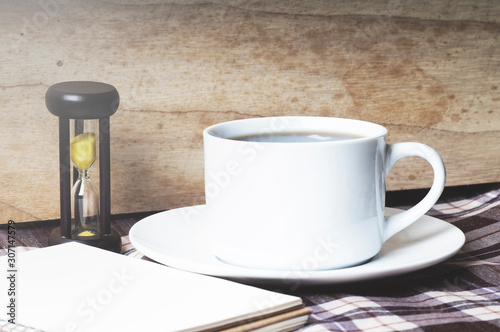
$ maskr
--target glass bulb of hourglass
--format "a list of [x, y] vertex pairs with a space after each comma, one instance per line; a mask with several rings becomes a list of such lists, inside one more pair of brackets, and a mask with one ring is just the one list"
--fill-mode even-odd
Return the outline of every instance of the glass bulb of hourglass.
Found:
[[91, 181], [88, 173], [90, 168], [95, 161], [96, 157], [96, 135], [92, 133], [83, 133], [71, 139], [70, 144], [70, 156], [73, 163], [78, 171], [78, 178], [73, 187], [72, 192], [72, 209], [73, 213], [72, 234], [73, 237], [86, 238], [99, 237], [99, 197], [96, 189]]

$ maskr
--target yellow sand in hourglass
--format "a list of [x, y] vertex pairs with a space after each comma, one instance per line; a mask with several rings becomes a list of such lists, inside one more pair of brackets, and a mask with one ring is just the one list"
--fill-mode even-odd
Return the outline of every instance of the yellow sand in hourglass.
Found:
[[79, 234], [77, 235], [80, 236], [86, 236], [84, 237], [88, 236], [92, 236], [96, 235], [88, 231], [84, 231]]
[[83, 133], [71, 139], [70, 144], [70, 151], [71, 159], [74, 164], [78, 169], [83, 171], [87, 169], [92, 165], [95, 160], [96, 156], [96, 151], [95, 147], [96, 143], [96, 138], [95, 134], [91, 133]]
[[[71, 139], [70, 144], [70, 156], [73, 163], [78, 168], [80, 172], [88, 170], [92, 165], [96, 158], [96, 135], [92, 133], [83, 133]], [[83, 231], [77, 235], [86, 237], [95, 235], [94, 233], [87, 231]]]

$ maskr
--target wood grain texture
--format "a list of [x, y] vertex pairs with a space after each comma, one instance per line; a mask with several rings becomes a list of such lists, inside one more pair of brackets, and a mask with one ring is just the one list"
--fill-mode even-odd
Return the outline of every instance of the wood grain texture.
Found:
[[[26, 1], [0, 0], [0, 105], [2, 112], [0, 127], [0, 223], [59, 218], [58, 133], [57, 119], [45, 109], [44, 93], [51, 84], [68, 80], [97, 80], [115, 85], [122, 96], [120, 108], [111, 119], [112, 214], [160, 210], [204, 203], [202, 130], [211, 124], [241, 118], [282, 115], [311, 115], [354, 118], [380, 123], [389, 129], [389, 142], [418, 141], [434, 147], [442, 156], [447, 167], [447, 186], [500, 181], [500, 126], [500, 1], [413, 1], [227, 1], [52, 0]], [[388, 190], [429, 187], [432, 180], [432, 170], [424, 162], [412, 158], [398, 163], [388, 179]]]

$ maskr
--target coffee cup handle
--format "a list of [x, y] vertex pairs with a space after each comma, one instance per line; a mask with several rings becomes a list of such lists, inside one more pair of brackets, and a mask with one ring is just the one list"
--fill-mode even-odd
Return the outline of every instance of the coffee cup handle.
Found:
[[446, 173], [444, 164], [438, 153], [430, 147], [424, 144], [412, 142], [407, 142], [403, 143], [396, 143], [388, 146], [386, 154], [386, 178], [397, 161], [405, 157], [416, 156], [427, 160], [432, 167], [434, 174], [434, 178], [432, 186], [426, 196], [417, 204], [408, 210], [386, 218], [383, 241], [385, 241], [398, 232], [407, 227], [424, 215], [428, 211], [429, 211], [439, 198], [444, 189], [446, 178]]

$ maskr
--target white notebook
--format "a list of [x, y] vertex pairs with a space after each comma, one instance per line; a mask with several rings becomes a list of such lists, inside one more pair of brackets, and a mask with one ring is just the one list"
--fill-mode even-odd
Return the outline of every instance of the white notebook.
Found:
[[[16, 324], [27, 326], [48, 332], [65, 331], [91, 332], [107, 331], [216, 331], [230, 329], [237, 331], [255, 330], [268, 331], [286, 331], [298, 328], [306, 322], [309, 310], [305, 309], [300, 298], [221, 279], [178, 270], [155, 263], [137, 259], [76, 243], [69, 243], [16, 254], [17, 271], [16, 300]], [[4, 276], [0, 281], [2, 303], [7, 303], [8, 280]], [[7, 267], [7, 256], [0, 257], [0, 266]], [[1, 310], [0, 319], [7, 320], [6, 310]]]

